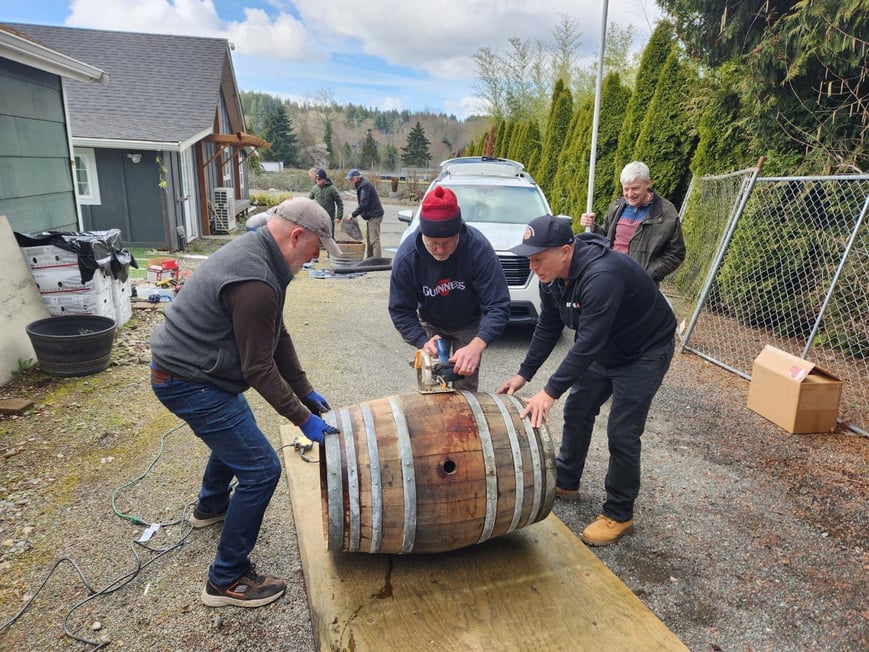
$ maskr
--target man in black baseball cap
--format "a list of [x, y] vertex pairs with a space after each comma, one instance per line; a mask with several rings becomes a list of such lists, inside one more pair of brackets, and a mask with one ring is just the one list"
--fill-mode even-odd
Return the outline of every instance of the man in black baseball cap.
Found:
[[557, 218], [551, 215], [543, 215], [531, 221], [525, 228], [522, 243], [509, 249], [515, 254], [525, 256], [530, 256], [550, 248], [573, 244], [574, 236], [571, 223], [567, 218]]
[[573, 347], [541, 389], [529, 399], [521, 415], [529, 417], [534, 428], [549, 420], [551, 407], [562, 394], [570, 390], [563, 409], [564, 421], [561, 446], [556, 461], [557, 473], [556, 496], [562, 499], [579, 498], [579, 485], [594, 426], [601, 405], [612, 396], [607, 428], [610, 459], [606, 481], [606, 498], [600, 516], [583, 530], [581, 537], [588, 545], [610, 545], [633, 529], [633, 507], [640, 487], [640, 440], [652, 399], [660, 386], [674, 352], [675, 315], [648, 272], [632, 258], [611, 249], [606, 237], [586, 232], [574, 237], [570, 220], [546, 214], [529, 222], [522, 243], [511, 248], [514, 253], [528, 257], [531, 270], [539, 277], [541, 309], [528, 351], [516, 375], [499, 387], [497, 393], [513, 394], [530, 381], [552, 351], [565, 325], [575, 331]]

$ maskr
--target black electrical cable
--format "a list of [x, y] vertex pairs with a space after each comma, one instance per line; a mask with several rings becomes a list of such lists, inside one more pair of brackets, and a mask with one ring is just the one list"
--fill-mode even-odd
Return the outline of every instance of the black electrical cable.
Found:
[[[62, 624], [64, 633], [69, 637], [79, 642], [94, 646], [91, 652], [104, 649], [111, 641], [93, 641], [74, 634], [69, 627], [69, 620], [75, 611], [97, 597], [110, 594], [129, 584], [144, 569], [164, 555], [181, 547], [195, 529], [186, 517], [196, 501], [185, 504], [178, 519], [165, 523], [155, 523], [149, 522], [138, 516], [121, 512], [115, 504], [119, 492], [146, 478], [163, 454], [166, 437], [186, 425], [183, 421], [162, 435], [158, 453], [142, 474], [118, 487], [111, 493], [111, 506], [114, 514], [136, 526], [148, 526], [157, 525], [161, 527], [179, 525], [179, 540], [167, 548], [153, 548], [140, 541], [130, 542], [129, 547], [135, 561], [135, 568], [114, 580], [102, 589], [97, 590], [92, 587], [74, 560], [65, 557], [56, 561], [43, 580], [39, 587], [15, 615], [0, 625], [0, 632], [12, 626], [28, 609], [44, 588], [49, 580], [60, 565], [65, 562], [71, 564], [79, 576], [89, 595], [74, 605], [66, 614]], [[157, 554], [149, 560], [143, 563], [136, 551], [134, 544]], [[300, 452], [301, 458], [308, 462], [317, 462], [306, 457], [298, 445], [293, 444], [279, 447], [278, 451], [287, 446], [291, 446]]]
[[[66, 557], [57, 560], [46, 575], [39, 587], [14, 616], [0, 625], [0, 633], [9, 628], [26, 612], [45, 587], [48, 581], [62, 563], [66, 562], [72, 565], [88, 592], [88, 596], [74, 605], [66, 614], [63, 621], [63, 631], [69, 637], [79, 642], [93, 646], [93, 652], [105, 648], [111, 641], [92, 641], [74, 634], [69, 627], [69, 620], [75, 611], [98, 596], [111, 594], [130, 583], [142, 570], [164, 555], [182, 546], [194, 529], [187, 519], [188, 513], [196, 502], [191, 502], [183, 506], [179, 519], [166, 523], [156, 523], [161, 527], [166, 526], [179, 525], [179, 537], [177, 542], [168, 547], [160, 549], [150, 547], [139, 541], [130, 542], [129, 546], [135, 562], [133, 569], [111, 582], [99, 591], [92, 587], [75, 561]], [[150, 526], [155, 525], [137, 516], [123, 513], [116, 508], [116, 498], [118, 493], [146, 477], [163, 454], [165, 440], [167, 436], [184, 426], [183, 422], [162, 435], [158, 453], [142, 474], [112, 491], [111, 499], [112, 509], [117, 516], [137, 526]], [[136, 551], [134, 544], [157, 554], [149, 560], [143, 563]]]

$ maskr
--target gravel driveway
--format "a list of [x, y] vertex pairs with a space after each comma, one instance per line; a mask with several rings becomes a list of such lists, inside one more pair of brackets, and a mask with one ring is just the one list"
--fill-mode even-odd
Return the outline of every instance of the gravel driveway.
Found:
[[[219, 534], [219, 526], [191, 533], [172, 524], [195, 497], [207, 450], [155, 400], [147, 383], [147, 337], [159, 312], [142, 310], [118, 336], [110, 370], [80, 379], [56, 379], [33, 373], [0, 389], [0, 396], [31, 398], [36, 406], [25, 414], [0, 419], [0, 622], [7, 623], [32, 595], [39, 593], [25, 614], [0, 632], [0, 650], [90, 650], [95, 646], [64, 635], [63, 626], [80, 639], [110, 643], [109, 650], [314, 650], [287, 484], [280, 482], [253, 555], [261, 570], [288, 578], [288, 594], [279, 602], [261, 609], [208, 609], [198, 598]], [[644, 440], [643, 486], [635, 513], [635, 533], [614, 546], [593, 551], [692, 651], [848, 651], [869, 649], [869, 508], [869, 440], [849, 433], [791, 436], [745, 408], [748, 382], [690, 354], [677, 355], [653, 406]], [[303, 273], [290, 287], [286, 321], [314, 386], [337, 407], [415, 390], [411, 347], [401, 341], [385, 313], [389, 273], [373, 272], [358, 278], [315, 279]], [[555, 504], [554, 512], [576, 533], [595, 517], [602, 502], [607, 455], [602, 416], [590, 452], [579, 501]], [[484, 356], [480, 390], [492, 390], [517, 370], [531, 332], [512, 328]], [[248, 396], [263, 429], [278, 447], [281, 419], [252, 391]], [[555, 354], [523, 394], [536, 392], [571, 342], [566, 332]], [[383, 228], [384, 248], [394, 247], [403, 228], [389, 206]], [[164, 524], [146, 548], [136, 542], [144, 528], [115, 513]], [[553, 415], [552, 436], [560, 441], [560, 400]], [[509, 641], [493, 641], [490, 649], [513, 650]]]

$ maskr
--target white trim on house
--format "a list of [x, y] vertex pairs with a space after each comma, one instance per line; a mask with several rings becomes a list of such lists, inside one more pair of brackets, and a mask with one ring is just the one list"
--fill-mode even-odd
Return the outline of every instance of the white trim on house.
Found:
[[75, 147], [74, 152], [74, 183], [79, 202], [84, 205], [100, 205], [101, 201], [95, 154], [93, 148], [83, 148]]
[[159, 151], [182, 152], [212, 133], [214, 131], [210, 128], [202, 131], [181, 142], [175, 141], [144, 141], [124, 139], [109, 139], [89, 137], [72, 137], [73, 146], [78, 146], [105, 149], [119, 149], [149, 151]]
[[108, 74], [101, 70], [55, 51], [0, 28], [0, 52], [4, 57], [22, 64], [60, 76], [83, 82], [93, 82], [106, 83], [108, 79]]

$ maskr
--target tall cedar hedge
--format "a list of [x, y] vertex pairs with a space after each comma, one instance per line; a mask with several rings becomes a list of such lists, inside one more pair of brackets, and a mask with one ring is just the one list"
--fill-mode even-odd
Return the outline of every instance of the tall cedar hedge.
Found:
[[[601, 222], [612, 199], [613, 187], [612, 180], [615, 173], [616, 151], [631, 95], [630, 89], [622, 85], [618, 73], [611, 73], [604, 81], [601, 97], [601, 109], [599, 119], [592, 212], [594, 212]], [[587, 181], [586, 182], [586, 195], [581, 198], [581, 202], [574, 201], [572, 209], [575, 215], [580, 214], [587, 208]], [[589, 156], [585, 157], [585, 173], [582, 178], [589, 179]]]
[[571, 93], [560, 78], [555, 85], [552, 96], [551, 107], [540, 159], [532, 175], [548, 198], [553, 190], [553, 183], [557, 170], [559, 155], [564, 144], [566, 135], [571, 119], [573, 102]]
[[678, 208], [690, 182], [689, 164], [694, 148], [696, 137], [692, 135], [692, 126], [688, 120], [687, 107], [693, 88], [692, 79], [678, 49], [674, 49], [670, 54], [660, 74], [658, 83], [640, 132], [634, 152], [634, 159], [645, 161], [650, 167], [654, 190], [660, 195], [670, 199]]
[[739, 169], [745, 166], [749, 155], [748, 137], [739, 118], [742, 110], [740, 97], [735, 85], [739, 80], [734, 79], [736, 72], [732, 65], [725, 65], [707, 75], [705, 87], [706, 92], [701, 100], [703, 104], [697, 128], [698, 143], [689, 168], [695, 174], [720, 174]]
[[534, 170], [538, 164], [541, 155], [542, 147], [542, 142], [540, 130], [537, 121], [533, 118], [528, 118], [524, 141], [522, 142], [518, 160], [525, 165], [526, 170]]
[[[646, 114], [655, 92], [660, 73], [671, 52], [676, 48], [672, 25], [663, 20], [655, 29], [643, 52], [634, 90], [627, 107], [613, 162], [614, 174], [613, 179], [614, 189], [613, 198], [620, 194], [621, 185], [619, 179], [622, 168], [629, 162], [637, 158], [633, 153]], [[655, 161], [647, 161], [648, 165], [653, 166]]]

